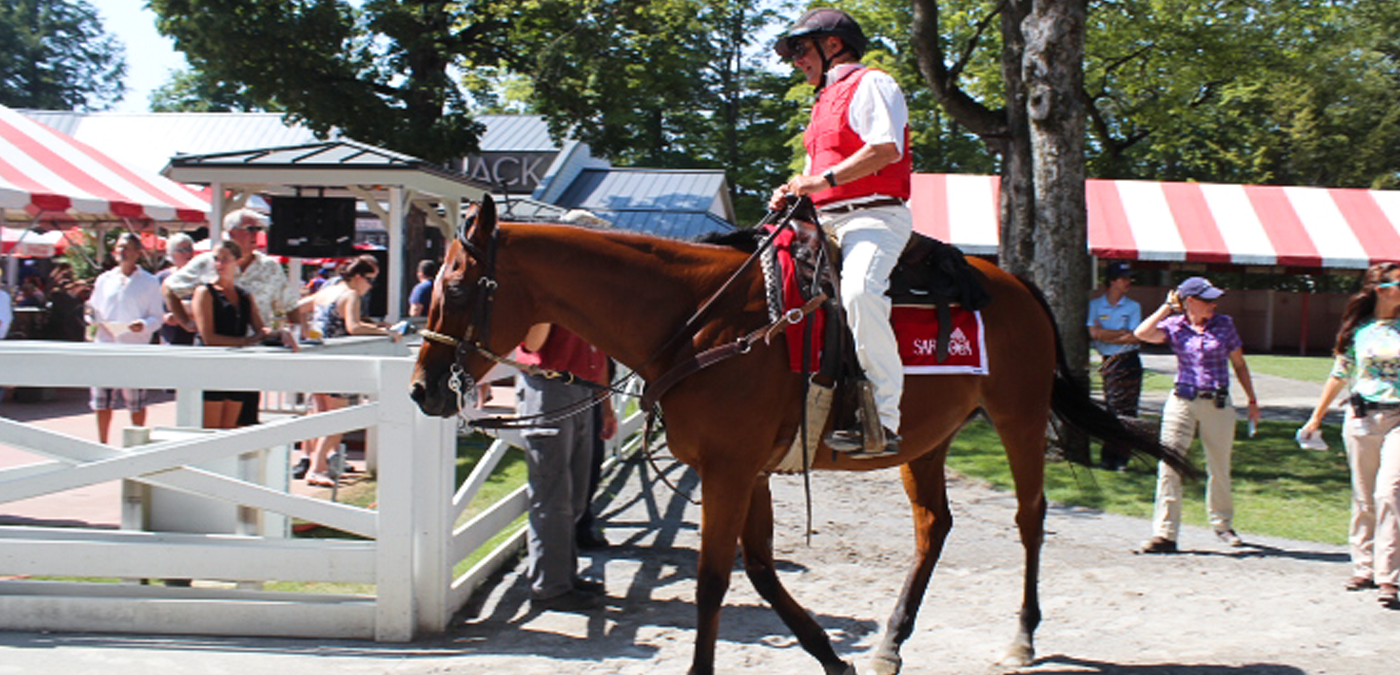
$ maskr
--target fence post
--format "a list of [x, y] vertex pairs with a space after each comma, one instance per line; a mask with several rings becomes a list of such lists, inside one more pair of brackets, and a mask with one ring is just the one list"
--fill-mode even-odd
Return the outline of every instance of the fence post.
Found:
[[418, 609], [416, 628], [424, 633], [440, 633], [445, 631], [455, 607], [450, 606], [450, 587], [453, 579], [452, 540], [455, 513], [452, 502], [456, 486], [456, 448], [457, 440], [455, 419], [429, 417], [414, 409], [413, 455], [415, 480], [414, 503], [414, 585], [415, 605]]
[[380, 459], [378, 506], [375, 640], [388, 642], [413, 640], [416, 610], [414, 606], [415, 535], [414, 530], [416, 479], [417, 469], [412, 441], [414, 410], [410, 399], [402, 392], [409, 380], [412, 364], [408, 359], [385, 358], [378, 360], [378, 425], [368, 433], [375, 433], [382, 453]]

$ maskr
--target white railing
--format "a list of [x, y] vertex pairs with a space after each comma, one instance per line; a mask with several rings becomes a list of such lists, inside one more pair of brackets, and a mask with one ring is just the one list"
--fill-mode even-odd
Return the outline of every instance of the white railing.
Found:
[[[455, 485], [456, 422], [422, 416], [405, 394], [413, 363], [408, 358], [276, 353], [258, 350], [0, 341], [0, 386], [174, 388], [177, 392], [177, 417], [184, 426], [198, 417], [202, 389], [363, 392], [369, 402], [328, 413], [271, 420], [257, 426], [216, 432], [156, 434], [147, 445], [120, 449], [0, 418], [0, 443], [42, 456], [50, 461], [0, 470], [0, 504], [115, 480], [187, 493], [241, 507], [240, 511], [316, 522], [363, 539], [291, 539], [245, 526], [234, 535], [42, 527], [0, 527], [0, 576], [16, 577], [0, 582], [0, 629], [355, 638], [397, 642], [440, 631], [487, 575], [511, 561], [523, 542], [523, 531], [515, 531], [460, 577], [452, 569], [513, 523], [527, 510], [523, 487], [460, 526], [455, 524], [509, 447], [497, 440], [460, 487]], [[377, 450], [378, 506], [372, 510], [287, 493], [253, 477], [219, 475], [194, 466], [288, 446], [299, 440], [365, 428], [367, 443]], [[32, 576], [75, 578], [238, 580], [238, 587], [171, 587], [139, 584], [31, 580]], [[323, 582], [373, 585], [370, 593], [269, 592], [260, 588], [267, 581]], [[619, 438], [632, 437], [641, 424], [640, 412], [623, 419]], [[638, 439], [612, 443], [613, 458], [637, 447]]]

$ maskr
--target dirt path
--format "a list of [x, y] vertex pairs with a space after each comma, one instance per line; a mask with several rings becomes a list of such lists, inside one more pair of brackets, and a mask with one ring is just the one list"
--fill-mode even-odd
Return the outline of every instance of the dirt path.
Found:
[[[1386, 674], [1400, 672], [1400, 613], [1380, 610], [1369, 593], [1345, 593], [1340, 583], [1350, 573], [1344, 548], [1245, 535], [1251, 546], [1232, 551], [1200, 527], [1183, 529], [1183, 554], [1165, 557], [1133, 555], [1130, 550], [1148, 534], [1145, 521], [1078, 509], [1053, 508], [1049, 516], [1041, 589], [1044, 619], [1037, 637], [1039, 660], [1028, 672], [1157, 675]], [[524, 584], [515, 573], [506, 576], [442, 646], [464, 651], [460, 658], [404, 672], [608, 673], [646, 675], [686, 672], [691, 652], [698, 511], [663, 486], [641, 490], [651, 469], [633, 464], [611, 479], [616, 498], [605, 508], [609, 537], [619, 545], [591, 559], [593, 571], [606, 573], [609, 595], [605, 608], [589, 614], [529, 613]], [[909, 521], [896, 470], [859, 474], [821, 474], [813, 476], [815, 534], [810, 547], [804, 545], [801, 479], [774, 479], [780, 514], [775, 540], [783, 582], [829, 631], [839, 651], [863, 672], [903, 580], [912, 545]], [[906, 674], [986, 673], [1012, 635], [1021, 589], [1021, 551], [1012, 522], [1014, 498], [964, 480], [951, 487], [956, 524], [913, 636], [904, 648]], [[737, 569], [723, 615], [718, 660], [721, 672], [820, 673]], [[694, 488], [693, 476], [673, 470], [685, 488]]]

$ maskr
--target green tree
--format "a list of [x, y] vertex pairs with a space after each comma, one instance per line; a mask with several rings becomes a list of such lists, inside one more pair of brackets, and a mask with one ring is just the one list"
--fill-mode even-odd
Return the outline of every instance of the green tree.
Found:
[[213, 80], [199, 70], [186, 68], [172, 74], [167, 82], [150, 94], [149, 107], [152, 112], [244, 112], [278, 110], [275, 102], [269, 105], [260, 105], [253, 100], [246, 87], [240, 84]]
[[192, 66], [211, 80], [240, 88], [256, 107], [285, 110], [291, 118], [322, 134], [336, 127], [351, 137], [443, 163], [476, 151], [482, 126], [471, 117], [464, 94], [451, 77], [452, 68], [469, 68], [479, 61], [492, 61], [511, 49], [507, 30], [514, 5], [440, 0], [366, 0], [357, 8], [344, 0], [244, 0], [238, 3], [209, 0], [151, 0], [161, 33], [171, 36]]
[[1104, 177], [1368, 187], [1394, 184], [1400, 140], [1396, 118], [1400, 105], [1396, 36], [1400, 31], [1400, 10], [1392, 0], [1259, 0], [1249, 3], [1189, 0], [1120, 0], [1095, 3], [1091, 9], [1086, 91], [1091, 117], [1091, 174]]
[[523, 69], [533, 80], [532, 108], [547, 117], [555, 134], [588, 142], [594, 152], [618, 164], [670, 168], [720, 168], [726, 171], [739, 222], [753, 222], [764, 210], [769, 190], [785, 178], [789, 135], [782, 127], [799, 105], [781, 96], [789, 86], [786, 75], [769, 72], [763, 65], [765, 48], [756, 38], [775, 17], [752, 0], [606, 0], [591, 3], [563, 0], [551, 9], [576, 18], [569, 26], [552, 16], [533, 27], [533, 42], [547, 46]]
[[106, 33], [97, 12], [85, 0], [7, 0], [0, 4], [0, 104], [12, 107], [60, 110], [104, 110], [123, 97], [126, 69], [123, 46], [117, 38]]

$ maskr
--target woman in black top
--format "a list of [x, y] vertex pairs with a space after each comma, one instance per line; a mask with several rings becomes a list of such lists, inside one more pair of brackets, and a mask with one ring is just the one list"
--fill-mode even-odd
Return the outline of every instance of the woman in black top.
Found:
[[[239, 269], [240, 246], [231, 241], [225, 241], [215, 247], [215, 268], [218, 276], [215, 281], [196, 288], [192, 301], [199, 338], [205, 346], [228, 346], [239, 347], [255, 344], [275, 335], [262, 322], [252, 295], [235, 284]], [[204, 395], [204, 427], [222, 429], [235, 427], [242, 404], [237, 392], [217, 391], [206, 391]], [[283, 344], [295, 350], [296, 345], [286, 331], [278, 331]]]

